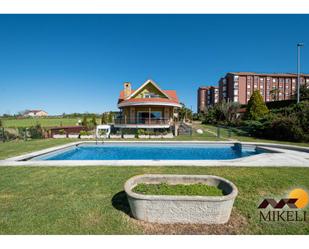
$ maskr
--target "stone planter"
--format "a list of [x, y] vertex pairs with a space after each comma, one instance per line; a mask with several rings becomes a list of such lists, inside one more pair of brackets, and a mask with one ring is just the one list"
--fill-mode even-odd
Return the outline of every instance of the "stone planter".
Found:
[[69, 134], [68, 137], [71, 138], [79, 138], [79, 135], [77, 134]]
[[[167, 224], [176, 223], [189, 223], [212, 224], [223, 224], [228, 222], [230, 216], [234, 201], [238, 193], [238, 191], [235, 185], [226, 179], [220, 177], [209, 175], [174, 175], [146, 174], [137, 176], [131, 178], [125, 183], [124, 188], [127, 195], [132, 214], [137, 219], [145, 221]], [[211, 186], [216, 186], [220, 189], [222, 189], [226, 195], [222, 196], [179, 196], [157, 195], [149, 195], [139, 194], [132, 191], [135, 186], [140, 183], [153, 184], [158, 184], [163, 182], [170, 184], [187, 184], [204, 183]]]
[[134, 139], [135, 137], [135, 135], [133, 134], [124, 134], [123, 137], [125, 139]]
[[55, 134], [54, 133], [53, 138], [67, 138], [67, 135], [65, 134]]
[[172, 133], [168, 133], [170, 134], [162, 135], [162, 138], [174, 138], [173, 134]]
[[113, 139], [121, 139], [121, 137], [123, 136], [119, 135], [113, 134], [115, 135], [110, 135], [110, 138]]
[[148, 135], [138, 135], [138, 138], [143, 139], [149, 139], [150, 136]]
[[80, 138], [83, 139], [94, 139], [94, 135], [81, 135]]

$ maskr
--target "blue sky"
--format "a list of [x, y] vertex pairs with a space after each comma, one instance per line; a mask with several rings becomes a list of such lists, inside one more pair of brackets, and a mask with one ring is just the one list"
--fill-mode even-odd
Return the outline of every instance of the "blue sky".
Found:
[[309, 15], [0, 15], [0, 114], [7, 113], [12, 114], [25, 109], [43, 109], [52, 114], [79, 112], [93, 112], [100, 113], [110, 110], [117, 110], [117, 99], [125, 81], [131, 82], [134, 89], [150, 77], [164, 89], [177, 89], [180, 100], [196, 111], [196, 91], [199, 86], [217, 84], [220, 77], [231, 71], [282, 72], [296, 72], [296, 43], [303, 40], [305, 46], [302, 52], [302, 71], [309, 73]]

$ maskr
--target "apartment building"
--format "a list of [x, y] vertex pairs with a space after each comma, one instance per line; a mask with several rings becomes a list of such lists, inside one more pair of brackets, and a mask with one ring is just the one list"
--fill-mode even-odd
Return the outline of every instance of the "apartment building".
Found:
[[197, 101], [197, 108], [198, 113], [205, 113], [207, 108], [207, 107], [212, 106], [219, 101], [219, 88], [217, 87], [211, 86], [209, 87], [200, 87], [198, 88]]
[[[224, 77], [219, 80], [219, 101], [225, 100], [228, 101], [238, 102], [241, 104], [247, 104], [252, 94], [255, 90], [259, 90], [264, 99], [265, 102], [291, 99], [293, 95], [295, 95], [297, 91], [297, 75], [289, 73], [272, 73], [270, 74], [266, 73], [244, 72], [230, 72]], [[306, 84], [309, 88], [309, 74], [301, 74], [300, 81], [301, 84]]]

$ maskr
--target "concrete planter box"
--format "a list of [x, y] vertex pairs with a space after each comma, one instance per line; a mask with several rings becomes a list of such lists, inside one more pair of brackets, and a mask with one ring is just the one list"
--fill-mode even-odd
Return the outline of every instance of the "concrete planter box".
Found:
[[149, 139], [150, 136], [148, 135], [138, 135], [138, 138], [145, 139]]
[[83, 139], [93, 139], [94, 137], [94, 135], [81, 135], [80, 138]]
[[79, 138], [79, 135], [77, 134], [69, 134], [68, 137], [71, 138]]
[[[146, 221], [166, 224], [177, 223], [189, 223], [212, 224], [223, 224], [228, 222], [230, 216], [234, 201], [238, 193], [238, 191], [235, 185], [226, 179], [220, 177], [209, 175], [166, 175], [146, 174], [130, 178], [125, 184], [124, 188], [127, 195], [132, 214], [137, 219]], [[224, 191], [226, 195], [222, 196], [179, 196], [157, 195], [144, 195], [133, 192], [132, 190], [138, 183], [155, 184], [162, 183], [162, 182], [170, 184], [187, 184], [204, 183], [211, 186], [216, 186]]]
[[55, 134], [54, 133], [53, 138], [67, 138], [67, 135], [65, 134]]
[[173, 134], [172, 133], [168, 133], [170, 134], [162, 135], [162, 138], [174, 138]]
[[120, 135], [110, 135], [110, 138], [113, 139], [121, 139], [122, 136]]
[[133, 134], [124, 134], [123, 137], [125, 139], [130, 139], [135, 138], [135, 135]]

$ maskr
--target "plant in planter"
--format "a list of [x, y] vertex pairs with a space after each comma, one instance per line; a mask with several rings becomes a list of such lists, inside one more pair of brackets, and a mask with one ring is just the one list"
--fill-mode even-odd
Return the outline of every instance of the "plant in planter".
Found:
[[66, 133], [64, 129], [62, 129], [58, 131], [56, 135], [55, 133], [53, 136], [53, 138], [66, 138], [67, 137]]
[[144, 138], [142, 139], [149, 138], [148, 132], [143, 129], [139, 129], [138, 128], [137, 133], [138, 138]]
[[220, 177], [209, 175], [172, 175], [146, 174], [130, 178], [125, 184], [124, 188], [128, 198], [129, 203], [133, 216], [137, 219], [146, 221], [167, 224], [178, 223], [224, 224], [228, 222], [235, 199], [238, 193], [236, 186], [232, 182]]
[[80, 138], [85, 139], [94, 138], [94, 137], [89, 131], [81, 130], [79, 134]]

